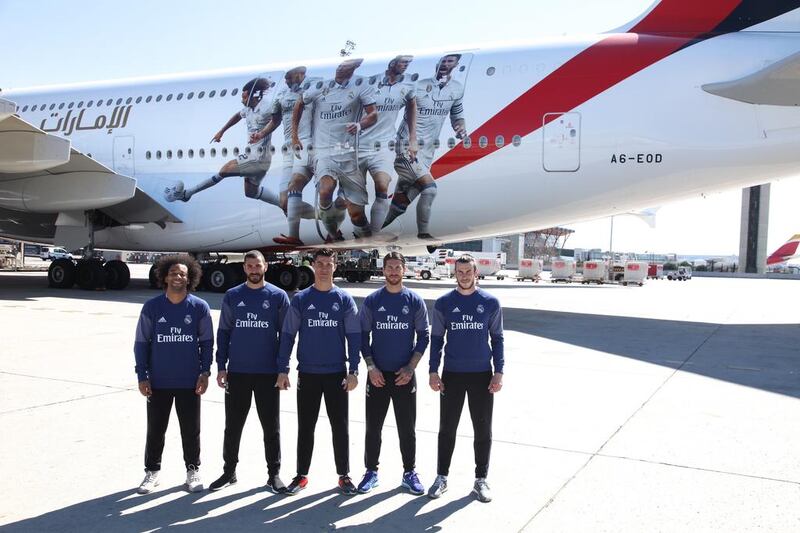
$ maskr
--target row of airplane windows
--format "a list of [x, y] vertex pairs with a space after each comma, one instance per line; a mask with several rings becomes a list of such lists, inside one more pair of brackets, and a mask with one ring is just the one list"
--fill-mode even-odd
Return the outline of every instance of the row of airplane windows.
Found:
[[[174, 152], [170, 149], [163, 152], [161, 150], [151, 151], [146, 151], [145, 156], [147, 160], [155, 159], [159, 160], [163, 158], [170, 159], [174, 157], [181, 160], [185, 157], [191, 159], [195, 157], [203, 158], [207, 155], [212, 158], [218, 155], [222, 157], [228, 157], [229, 151], [227, 147], [223, 147], [219, 151], [215, 148], [212, 148], [207, 151], [203, 147], [198, 150], [190, 149], [185, 150], [179, 149]], [[487, 148], [489, 144], [488, 137], [482, 136], [478, 139], [477, 146], [482, 149]], [[495, 139], [494, 146], [498, 148], [505, 146], [505, 137], [499, 134]], [[512, 137], [511, 143], [514, 147], [521, 145], [521, 138], [518, 134]], [[473, 144], [471, 138], [467, 137], [463, 141], [464, 148], [468, 149], [472, 148]], [[449, 138], [447, 143], [449, 148], [454, 148], [457, 142], [455, 138]], [[238, 156], [241, 152], [238, 147], [234, 147], [231, 151], [234, 157]], [[387, 150], [395, 151], [395, 143], [391, 142], [386, 145]], [[274, 145], [270, 145], [269, 149], [272, 154], [276, 153], [276, 149]], [[249, 146], [244, 149], [244, 153], [250, 154], [252, 150]], [[289, 149], [284, 145], [280, 151], [285, 154]], [[380, 143], [376, 143], [374, 150], [377, 151], [381, 149]], [[440, 143], [437, 139], [434, 143], [434, 147], [438, 148]], [[263, 153], [264, 148], [259, 146], [258, 151], [259, 154]], [[309, 146], [309, 152], [313, 152], [313, 146]]]
[[[206, 91], [184, 93], [161, 95], [144, 97], [140, 96], [135, 98], [129, 97], [124, 100], [125, 105], [129, 105], [133, 103], [139, 104], [143, 101], [150, 104], [151, 101], [160, 102], [164, 100], [168, 102], [175, 98], [176, 102], [182, 100], [185, 96], [187, 100], [192, 100], [196, 96], [199, 100], [205, 97], [212, 98], [218, 95], [218, 97], [224, 97], [229, 94], [232, 96], [238, 95], [239, 88], [234, 88], [230, 92], [226, 89], [218, 91], [213, 89], [207, 93]], [[57, 106], [59, 110], [64, 108], [71, 109], [75, 107], [79, 109], [84, 107], [84, 103], [86, 108], [116, 105], [123, 105], [123, 98], [119, 98], [115, 101], [112, 97], [106, 100], [102, 99], [76, 102], [67, 102], [36, 105], [31, 106], [27, 105], [17, 110], [21, 112], [34, 111], [54, 110]]]

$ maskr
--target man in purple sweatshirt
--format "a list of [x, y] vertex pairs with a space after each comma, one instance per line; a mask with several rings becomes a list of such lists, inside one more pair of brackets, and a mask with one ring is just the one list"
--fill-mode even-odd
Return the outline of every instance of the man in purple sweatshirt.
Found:
[[[456, 433], [466, 394], [469, 400], [469, 409], [474, 430], [475, 480], [473, 491], [481, 502], [491, 502], [490, 488], [486, 482], [491, 448], [491, 427], [493, 407], [493, 394], [501, 390], [504, 368], [502, 309], [497, 298], [476, 287], [477, 267], [474, 258], [463, 254], [454, 264], [458, 287], [436, 300], [432, 316], [429, 383], [432, 390], [440, 392], [440, 422], [438, 438], [438, 452], [437, 477], [427, 492], [430, 498], [439, 498], [447, 489], [447, 477], [456, 439]], [[444, 370], [440, 378], [438, 371], [444, 346]]]
[[298, 367], [298, 384], [297, 401], [298, 419], [297, 474], [287, 488], [286, 494], [293, 495], [306, 487], [313, 450], [315, 428], [323, 395], [331, 428], [336, 468], [339, 478], [339, 488], [345, 494], [356, 494], [356, 489], [349, 475], [348, 393], [356, 388], [361, 338], [361, 331], [354, 300], [348, 293], [333, 285], [333, 273], [335, 269], [335, 252], [327, 248], [315, 251], [313, 263], [315, 281], [313, 285], [297, 293], [292, 300], [284, 323], [280, 341], [277, 386], [285, 390], [289, 385], [289, 362], [296, 336], [299, 336], [297, 353]]
[[189, 255], [163, 257], [157, 265], [156, 273], [159, 284], [165, 288], [165, 293], [148, 300], [143, 306], [137, 326], [134, 349], [139, 392], [147, 398], [147, 430], [145, 454], [145, 477], [138, 489], [139, 494], [149, 493], [158, 485], [162, 454], [170, 413], [174, 402], [180, 426], [184, 459], [187, 471], [185, 486], [188, 491], [197, 492], [204, 489], [199, 475], [200, 457], [200, 397], [207, 389], [212, 357], [213, 339], [212, 323], [208, 303], [189, 293], [196, 288], [201, 278], [201, 266]]

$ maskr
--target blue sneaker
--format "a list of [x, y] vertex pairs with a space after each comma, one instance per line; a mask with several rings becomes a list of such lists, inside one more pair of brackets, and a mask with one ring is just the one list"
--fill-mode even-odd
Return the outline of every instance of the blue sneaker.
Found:
[[408, 472], [404, 472], [402, 477], [402, 481], [401, 485], [414, 495], [422, 495], [425, 491], [424, 487], [421, 483], [416, 472], [412, 470]]
[[363, 494], [369, 492], [373, 488], [378, 486], [378, 475], [377, 471], [367, 470], [357, 488], [358, 492]]

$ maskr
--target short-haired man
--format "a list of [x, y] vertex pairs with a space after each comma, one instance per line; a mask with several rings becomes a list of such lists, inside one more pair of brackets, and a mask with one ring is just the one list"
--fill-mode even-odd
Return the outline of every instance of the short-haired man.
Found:
[[393, 404], [404, 470], [401, 485], [415, 495], [423, 495], [424, 489], [415, 471], [416, 449], [415, 425], [416, 419], [416, 380], [414, 371], [428, 345], [429, 340], [427, 311], [424, 300], [416, 293], [403, 286], [403, 279], [405, 272], [405, 258], [398, 252], [390, 252], [384, 257], [383, 264], [385, 286], [366, 297], [359, 314], [362, 331], [362, 351], [369, 373], [366, 388], [366, 423], [365, 454], [366, 472], [358, 487], [359, 492], [366, 493], [378, 484], [378, 468], [381, 445], [381, 433], [390, 402]]
[[[504, 358], [503, 347], [503, 323], [501, 306], [495, 297], [476, 287], [477, 267], [474, 258], [463, 254], [455, 263], [457, 288], [436, 300], [432, 318], [429, 384], [432, 390], [440, 392], [440, 423], [439, 427], [437, 477], [427, 493], [432, 498], [439, 498], [447, 489], [447, 477], [455, 444], [457, 430], [466, 394], [474, 431], [475, 481], [473, 491], [481, 502], [491, 502], [490, 488], [486, 482], [491, 448], [491, 430], [494, 394], [502, 388]], [[444, 350], [444, 369], [441, 378], [438, 374], [443, 346]]]
[[199, 474], [200, 458], [200, 419], [201, 407], [200, 396], [207, 390], [213, 347], [213, 332], [209, 306], [205, 301], [191, 294], [201, 279], [201, 269], [198, 263], [188, 255], [162, 257], [156, 266], [156, 278], [166, 292], [145, 302], [137, 324], [134, 348], [139, 391], [147, 400], [147, 431], [145, 453], [145, 477], [138, 489], [139, 494], [151, 493], [159, 483], [162, 455], [171, 409], [174, 401], [180, 427], [184, 460], [187, 471], [185, 487], [190, 492], [202, 491], [203, 487]]
[[267, 265], [263, 254], [255, 249], [246, 253], [244, 259], [245, 283], [229, 289], [223, 298], [217, 337], [217, 384], [225, 389], [225, 427], [223, 449], [224, 468], [222, 476], [209, 485], [211, 490], [218, 490], [237, 482], [236, 469], [242, 432], [254, 395], [258, 417], [261, 423], [268, 471], [267, 486], [273, 493], [282, 493], [286, 488], [279, 475], [281, 461], [279, 412], [280, 404], [279, 389], [277, 385], [279, 336], [290, 301], [284, 291], [264, 281]]
[[305, 488], [313, 452], [315, 427], [318, 419], [321, 400], [324, 395], [326, 408], [331, 427], [336, 469], [339, 476], [339, 489], [346, 494], [356, 494], [356, 489], [349, 475], [348, 393], [356, 388], [361, 337], [356, 305], [351, 295], [332, 284], [336, 265], [334, 251], [322, 248], [314, 253], [313, 266], [315, 274], [314, 284], [296, 294], [291, 302], [281, 336], [278, 366], [278, 386], [283, 389], [289, 386], [289, 363], [296, 336], [299, 334], [297, 354], [298, 374], [297, 408], [298, 416], [297, 473], [285, 492], [292, 495]]

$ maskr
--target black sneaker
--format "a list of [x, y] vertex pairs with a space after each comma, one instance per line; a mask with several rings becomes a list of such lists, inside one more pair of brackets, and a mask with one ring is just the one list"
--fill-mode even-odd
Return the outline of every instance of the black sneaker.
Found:
[[353, 483], [349, 475], [344, 475], [339, 477], [338, 485], [342, 493], [346, 495], [353, 495], [357, 493], [357, 489]]
[[237, 479], [235, 471], [229, 472], [226, 471], [216, 480], [209, 485], [209, 489], [212, 491], [217, 491], [222, 489], [226, 487], [237, 483]]
[[266, 486], [270, 491], [276, 494], [280, 494], [286, 492], [287, 488], [286, 486], [277, 474], [276, 475], [270, 476], [267, 481]]
[[308, 483], [308, 480], [306, 476], [298, 475], [293, 478], [289, 485], [283, 493], [289, 495], [295, 495], [306, 487]]

